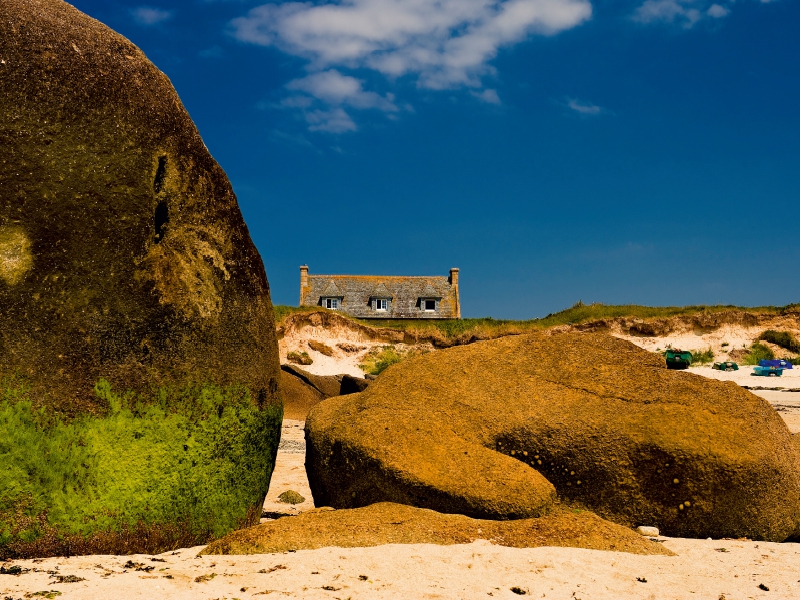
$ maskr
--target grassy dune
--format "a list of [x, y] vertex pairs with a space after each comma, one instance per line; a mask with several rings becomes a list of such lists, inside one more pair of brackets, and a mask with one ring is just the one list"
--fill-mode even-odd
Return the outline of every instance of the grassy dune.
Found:
[[[416, 337], [427, 337], [446, 340], [485, 339], [543, 329], [563, 325], [576, 325], [597, 320], [623, 317], [647, 319], [717, 313], [731, 311], [746, 311], [751, 313], [780, 314], [788, 309], [800, 307], [796, 304], [784, 306], [742, 307], [731, 305], [668, 307], [652, 307], [636, 305], [607, 305], [598, 303], [588, 304], [579, 302], [570, 308], [541, 318], [526, 320], [506, 320], [489, 317], [454, 320], [396, 320], [386, 319], [354, 320], [368, 326], [389, 328], [410, 333]], [[280, 323], [288, 314], [318, 310], [325, 310], [318, 307], [301, 307], [275, 306], [276, 323]]]

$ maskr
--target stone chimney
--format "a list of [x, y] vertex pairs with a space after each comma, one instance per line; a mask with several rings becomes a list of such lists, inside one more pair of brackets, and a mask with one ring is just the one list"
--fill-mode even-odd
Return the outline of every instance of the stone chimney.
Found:
[[454, 290], [455, 302], [456, 303], [455, 310], [455, 318], [459, 319], [461, 318], [460, 301], [460, 295], [458, 287], [459, 275], [459, 268], [450, 268], [450, 283]]
[[454, 287], [458, 287], [459, 268], [451, 268], [450, 271], [450, 284]]
[[299, 305], [302, 306], [304, 298], [305, 291], [308, 286], [308, 269], [309, 269], [307, 265], [301, 265], [300, 268], [300, 300]]

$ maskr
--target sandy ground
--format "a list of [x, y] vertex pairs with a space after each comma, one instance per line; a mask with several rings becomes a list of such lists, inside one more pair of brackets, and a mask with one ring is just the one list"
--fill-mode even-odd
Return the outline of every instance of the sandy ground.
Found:
[[[63, 599], [228, 599], [271, 598], [330, 599], [433, 599], [518, 598], [520, 591], [534, 598], [575, 599], [746, 599], [751, 598], [800, 599], [800, 544], [781, 544], [728, 540], [695, 540], [660, 538], [677, 556], [667, 557], [560, 548], [512, 549], [481, 541], [459, 546], [399, 545], [348, 549], [330, 548], [269, 555], [196, 557], [201, 546], [158, 556], [98, 556], [16, 561], [12, 564], [31, 570], [18, 576], [0, 575], [0, 596], [6, 599], [57, 597], [40, 592], [58, 592]], [[83, 579], [72, 583], [58, 583], [58, 577], [70, 577]]]
[[[665, 546], [677, 553], [676, 557], [645, 556], [567, 548], [516, 549], [496, 546], [484, 541], [454, 546], [416, 545], [389, 545], [370, 548], [327, 548], [279, 554], [197, 558], [202, 546], [156, 556], [96, 556], [13, 561], [1, 565], [7, 569], [14, 564], [29, 570], [17, 576], [0, 574], [0, 599], [54, 598], [95, 600], [168, 598], [197, 600], [262, 598], [335, 599], [451, 599], [536, 597], [571, 600], [624, 599], [649, 600], [697, 599], [726, 600], [758, 598], [800, 599], [800, 544], [755, 542], [744, 540], [696, 540], [660, 537]], [[265, 518], [296, 514], [314, 507], [304, 468], [304, 422], [287, 420], [283, 423], [282, 440], [270, 490], [264, 505]], [[800, 368], [781, 378], [751, 377], [747, 367], [730, 374], [699, 366], [689, 372], [750, 386], [800, 388]], [[794, 432], [800, 430], [800, 393], [772, 389], [755, 391], [775, 406]], [[295, 490], [307, 500], [293, 507], [276, 500], [286, 490]]]

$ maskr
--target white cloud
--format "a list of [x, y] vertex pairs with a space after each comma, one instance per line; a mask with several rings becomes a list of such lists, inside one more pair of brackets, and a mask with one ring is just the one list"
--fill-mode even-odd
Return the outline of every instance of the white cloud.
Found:
[[689, 29], [702, 20], [707, 18], [718, 19], [726, 17], [730, 12], [730, 8], [716, 3], [710, 4], [705, 0], [647, 0], [638, 7], [633, 15], [633, 20], [646, 24], [655, 23], [663, 23], [678, 24], [684, 28]]
[[486, 89], [478, 93], [474, 91], [470, 93], [475, 97], [487, 103], [499, 105], [502, 103], [496, 90], [492, 89]]
[[150, 26], [158, 24], [171, 19], [174, 15], [173, 11], [144, 6], [141, 6], [130, 10], [130, 12], [136, 22], [141, 25]]
[[341, 73], [339, 69], [366, 69], [379, 72], [390, 80], [403, 76], [414, 77], [418, 87], [432, 89], [474, 88], [476, 98], [498, 105], [501, 101], [495, 89], [482, 89], [482, 77], [495, 72], [490, 64], [501, 48], [518, 43], [533, 35], [552, 35], [579, 25], [592, 16], [591, 0], [322, 0], [317, 2], [289, 2], [265, 4], [252, 9], [244, 16], [233, 20], [230, 25], [231, 34], [242, 42], [275, 47], [289, 54], [307, 59], [311, 75], [289, 83], [287, 89], [309, 95], [332, 109], [305, 113], [311, 129], [322, 131], [354, 131], [355, 124], [341, 107], [382, 109], [391, 118], [398, 108], [391, 93], [384, 96], [364, 89], [362, 81]]
[[706, 12], [707, 15], [713, 18], [722, 18], [726, 16], [730, 13], [730, 9], [722, 6], [718, 4], [712, 4]]
[[357, 127], [355, 123], [347, 113], [341, 107], [337, 107], [329, 110], [316, 110], [305, 113], [305, 118], [309, 125], [309, 131], [319, 131], [331, 133], [342, 133], [350, 131], [356, 131]]
[[364, 91], [362, 81], [353, 77], [342, 75], [338, 70], [330, 70], [311, 74], [306, 77], [292, 81], [285, 86], [290, 90], [304, 92], [322, 101], [332, 105], [347, 105], [361, 109], [373, 108], [389, 112], [397, 112], [398, 108], [393, 101], [393, 95], [389, 94], [385, 97], [371, 91]]
[[566, 106], [572, 110], [582, 115], [589, 116], [598, 115], [605, 111], [600, 106], [590, 103], [583, 102], [576, 99], [568, 99], [566, 102]]
[[254, 8], [246, 16], [232, 20], [232, 33], [238, 40], [265, 46], [275, 46], [288, 53], [308, 59], [312, 70], [320, 70], [335, 66], [371, 68], [391, 78], [413, 73], [421, 87], [439, 89], [467, 86], [479, 87], [481, 75], [491, 72], [488, 62], [495, 57], [501, 47], [520, 42], [532, 34], [551, 35], [576, 26], [591, 17], [592, 9], [589, 0], [343, 0], [339, 3], [288, 2], [280, 4], [267, 4]]

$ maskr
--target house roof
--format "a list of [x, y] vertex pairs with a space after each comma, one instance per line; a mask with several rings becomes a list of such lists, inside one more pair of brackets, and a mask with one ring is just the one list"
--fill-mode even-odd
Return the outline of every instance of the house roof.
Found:
[[[452, 286], [448, 276], [363, 276], [341, 275], [308, 275], [306, 287], [301, 290], [301, 306], [316, 306], [321, 304], [321, 297], [342, 297], [341, 310], [350, 315], [361, 318], [460, 318], [458, 286]], [[435, 298], [439, 300], [438, 309], [435, 313], [424, 311], [419, 300]], [[378, 312], [372, 308], [371, 298], [390, 298], [386, 311]]]
[[320, 295], [322, 297], [341, 297], [342, 295], [340, 291], [333, 280], [330, 280], [323, 290]]
[[375, 288], [372, 293], [372, 297], [377, 298], [387, 298], [392, 296], [391, 292], [387, 288], [384, 283], [379, 283]]

